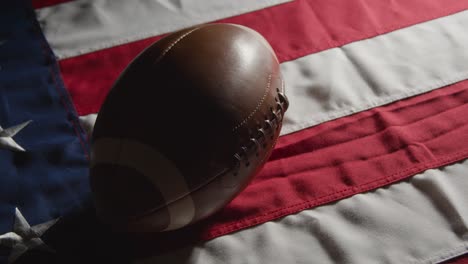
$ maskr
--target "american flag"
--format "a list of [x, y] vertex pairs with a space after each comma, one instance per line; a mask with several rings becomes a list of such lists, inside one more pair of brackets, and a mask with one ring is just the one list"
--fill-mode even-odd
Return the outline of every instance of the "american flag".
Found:
[[[3, 1], [0, 11], [0, 263], [289, 263], [468, 263], [468, 240], [468, 0], [258, 0], [254, 1], [202, 0], [42, 0]], [[243, 192], [219, 212], [205, 221], [178, 231], [147, 235], [137, 238], [114, 233], [96, 220], [88, 186], [89, 136], [101, 105], [113, 83], [129, 62], [147, 46], [172, 31], [199, 24], [216, 22], [240, 24], [255, 29], [269, 41], [280, 60], [290, 105], [285, 117], [282, 134], [269, 161]]]

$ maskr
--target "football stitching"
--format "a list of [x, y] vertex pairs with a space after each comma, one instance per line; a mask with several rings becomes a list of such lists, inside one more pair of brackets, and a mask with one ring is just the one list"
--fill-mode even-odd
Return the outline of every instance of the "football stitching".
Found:
[[155, 61], [154, 63], [156, 64], [163, 59], [163, 58], [174, 46], [188, 35], [196, 30], [200, 28], [201, 27], [197, 27], [187, 32], [182, 35], [167, 47], [162, 53]]
[[268, 82], [265, 90], [263, 95], [261, 99], [258, 103], [254, 110], [242, 121], [232, 129], [232, 132], [234, 132], [242, 126], [250, 119], [252, 118], [254, 114], [258, 111], [260, 107], [263, 103], [270, 89], [271, 83], [271, 79], [272, 75], [270, 73], [268, 77]]
[[[268, 127], [264, 128], [263, 127], [257, 128], [257, 132], [260, 132], [259, 136], [251, 135], [249, 136], [250, 140], [254, 142], [257, 146], [256, 150], [258, 151], [258, 143], [257, 138], [261, 137], [265, 137], [265, 142], [262, 144], [266, 144], [267, 139], [265, 132], [267, 130], [274, 129], [278, 130], [281, 126], [285, 111], [287, 110], [288, 105], [288, 101], [282, 92], [278, 87], [277, 92], [277, 97], [275, 97], [276, 105], [277, 109], [275, 110], [271, 109], [273, 116], [271, 119], [267, 118], [264, 119], [264, 123], [268, 125]], [[237, 170], [240, 168], [240, 164], [243, 158], [241, 157], [247, 157], [248, 153], [249, 149], [251, 148], [246, 145], [242, 145], [244, 146], [240, 146], [240, 151], [234, 154], [234, 158], [236, 159], [237, 164], [234, 169]], [[249, 167], [248, 157], [245, 165]], [[272, 121], [276, 121], [275, 127], [273, 127]], [[275, 145], [277, 138], [275, 138], [272, 144]], [[273, 141], [274, 134], [273, 133], [272, 138]], [[284, 91], [284, 86], [282, 88]], [[262, 160], [266, 157], [264, 156]], [[237, 172], [234, 173], [237, 174]]]
[[[178, 197], [168, 201], [165, 201], [165, 204], [159, 205], [139, 214], [136, 214], [128, 217], [128, 221], [131, 222], [135, 222], [140, 220], [144, 218], [149, 215], [153, 214], [164, 208], [169, 206], [187, 197], [192, 197], [192, 195], [200, 190], [204, 187], [219, 179], [220, 176], [229, 172], [231, 170], [227, 168], [225, 168], [214, 176], [210, 178], [206, 181], [185, 193], [178, 196]], [[196, 205], [194, 200], [194, 206], [196, 210]], [[193, 218], [192, 220], [189, 222], [193, 222]]]

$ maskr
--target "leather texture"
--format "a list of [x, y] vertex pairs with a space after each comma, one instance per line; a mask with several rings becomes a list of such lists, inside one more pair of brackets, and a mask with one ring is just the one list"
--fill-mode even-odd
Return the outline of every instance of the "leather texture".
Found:
[[137, 57], [121, 75], [108, 95], [99, 113], [92, 138], [92, 156], [90, 180], [98, 215], [104, 221], [118, 230], [130, 232], [155, 232], [177, 229], [205, 218], [218, 210], [235, 197], [261, 168], [268, 158], [279, 135], [282, 118], [288, 106], [278, 61], [271, 47], [261, 35], [246, 27], [230, 24], [209, 24], [182, 30], [171, 34], [150, 46]]

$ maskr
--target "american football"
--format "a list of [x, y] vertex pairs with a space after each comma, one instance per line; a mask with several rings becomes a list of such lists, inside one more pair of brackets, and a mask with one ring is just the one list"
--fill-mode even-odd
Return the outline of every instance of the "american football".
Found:
[[288, 103], [278, 61], [273, 50], [266, 40], [258, 32], [243, 26], [222, 23], [198, 26], [172, 33], [148, 47], [126, 68], [109, 93], [99, 113], [92, 137], [91, 186], [99, 218], [119, 231], [134, 232], [157, 232], [177, 229], [208, 217], [226, 204], [242, 191], [267, 160], [277, 140]]

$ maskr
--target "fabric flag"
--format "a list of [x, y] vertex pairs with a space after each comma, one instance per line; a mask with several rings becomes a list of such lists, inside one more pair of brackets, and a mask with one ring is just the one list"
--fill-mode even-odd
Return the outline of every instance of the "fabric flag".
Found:
[[[9, 263], [335, 263], [466, 263], [468, 259], [468, 36], [468, 1], [452, 0], [386, 0], [382, 1], [342, 0], [259, 0], [255, 1], [199, 0], [138, 0], [132, 1], [40, 0], [2, 2], [0, 35], [0, 262]], [[113, 233], [95, 219], [88, 184], [88, 142], [85, 132], [90, 133], [100, 107], [114, 81], [130, 61], [147, 46], [172, 31], [199, 24], [217, 22], [240, 24], [257, 30], [270, 42], [280, 61], [290, 106], [285, 118], [282, 134], [269, 161], [243, 192], [218, 213], [206, 220], [178, 231], [134, 237]]]

